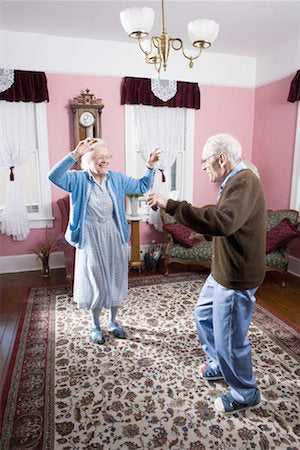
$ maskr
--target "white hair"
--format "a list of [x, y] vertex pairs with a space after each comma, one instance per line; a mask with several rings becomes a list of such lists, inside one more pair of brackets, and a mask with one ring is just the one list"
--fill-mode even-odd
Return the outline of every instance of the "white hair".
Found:
[[241, 161], [242, 151], [241, 145], [239, 141], [231, 135], [227, 133], [222, 133], [210, 137], [206, 142], [203, 148], [203, 154], [206, 158], [210, 155], [215, 155], [217, 156], [223, 153], [227, 156], [230, 163], [236, 165]]
[[99, 138], [94, 138], [97, 142], [94, 143], [91, 148], [92, 148], [92, 150], [84, 154], [81, 158], [80, 165], [82, 170], [87, 170], [89, 167], [90, 160], [94, 150], [99, 147], [107, 147], [107, 145], [105, 141]]

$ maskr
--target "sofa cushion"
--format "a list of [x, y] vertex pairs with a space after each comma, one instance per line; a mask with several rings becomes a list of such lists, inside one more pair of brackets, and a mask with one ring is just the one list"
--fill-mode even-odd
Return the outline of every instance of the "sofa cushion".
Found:
[[168, 223], [170, 224], [165, 224], [163, 225], [163, 229], [171, 234], [174, 239], [175, 240], [179, 243], [185, 247], [190, 248], [199, 243], [199, 239], [190, 239], [191, 234], [196, 232], [191, 229], [181, 224], [177, 223]]
[[289, 218], [285, 218], [277, 225], [270, 229], [267, 233], [266, 254], [268, 254], [274, 251], [296, 237], [300, 236], [300, 232], [297, 231], [296, 227], [293, 226]]

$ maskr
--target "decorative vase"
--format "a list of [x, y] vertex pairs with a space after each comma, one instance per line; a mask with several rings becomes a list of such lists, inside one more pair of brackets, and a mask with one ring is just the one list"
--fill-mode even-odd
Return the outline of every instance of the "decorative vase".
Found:
[[131, 216], [135, 217], [138, 216], [138, 206], [139, 204], [138, 197], [130, 197], [131, 207]]
[[49, 255], [44, 255], [46, 256], [41, 257], [42, 265], [42, 276], [45, 277], [49, 277], [50, 275], [49, 259]]

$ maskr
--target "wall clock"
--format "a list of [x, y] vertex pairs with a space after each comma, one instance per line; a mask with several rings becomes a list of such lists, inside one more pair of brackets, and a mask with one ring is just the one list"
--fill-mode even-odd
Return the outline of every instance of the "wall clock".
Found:
[[75, 148], [79, 141], [89, 137], [102, 138], [101, 121], [101, 116], [102, 110], [104, 106], [102, 99], [95, 98], [94, 94], [91, 94], [89, 89], [86, 89], [86, 91], [81, 93], [81, 95], [77, 97], [74, 97], [70, 104], [70, 107], [73, 113], [73, 122], [74, 140], [73, 144]]
[[94, 124], [95, 120], [95, 119], [94, 115], [90, 112], [88, 111], [82, 112], [79, 118], [79, 122], [81, 126], [86, 127], [90, 127]]

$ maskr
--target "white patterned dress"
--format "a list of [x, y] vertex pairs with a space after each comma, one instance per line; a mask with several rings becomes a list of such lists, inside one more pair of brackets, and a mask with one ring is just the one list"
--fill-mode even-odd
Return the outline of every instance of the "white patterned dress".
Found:
[[74, 284], [74, 298], [79, 308], [90, 310], [103, 307], [107, 309], [111, 307], [119, 307], [127, 296], [128, 288], [128, 244], [122, 244], [120, 233], [113, 217], [113, 204], [106, 186], [106, 179], [100, 184], [96, 182], [93, 184], [86, 214], [85, 225], [85, 241], [84, 248], [80, 249], [76, 249], [76, 258]]

